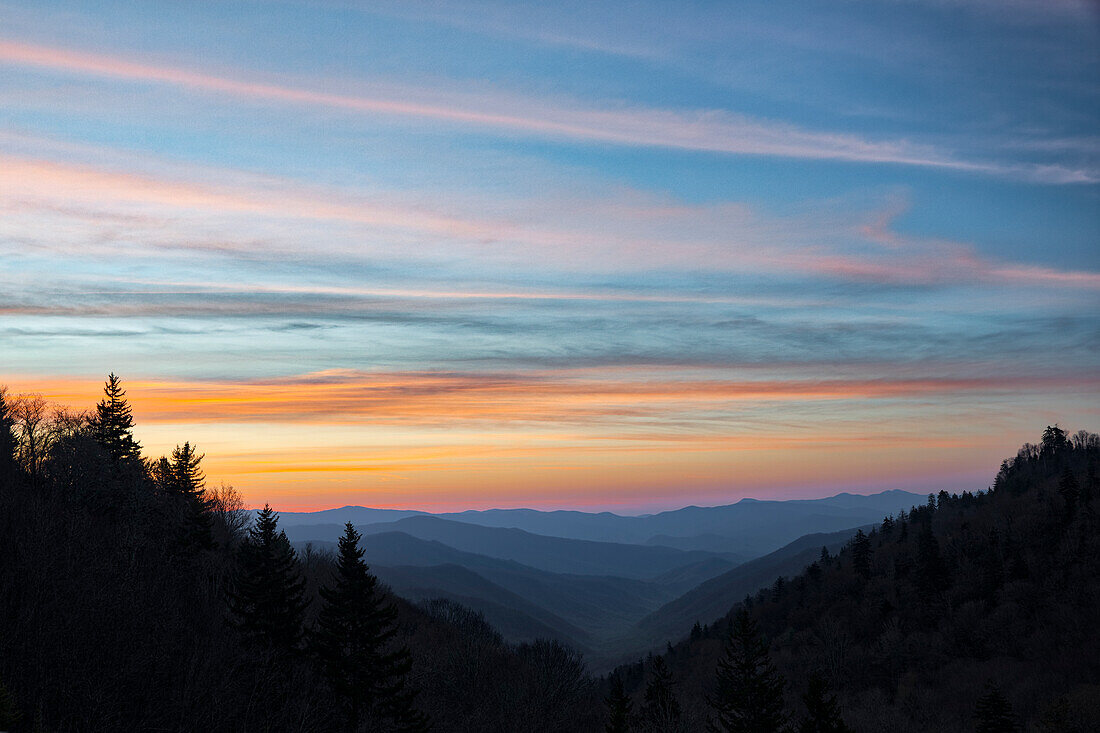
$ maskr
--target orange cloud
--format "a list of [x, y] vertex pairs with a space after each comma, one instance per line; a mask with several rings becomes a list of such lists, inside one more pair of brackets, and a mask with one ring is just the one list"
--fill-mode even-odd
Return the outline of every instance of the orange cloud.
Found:
[[[666, 416], [703, 410], [721, 410], [752, 403], [911, 399], [974, 393], [1003, 394], [1100, 389], [1100, 377], [1008, 377], [917, 379], [751, 380], [703, 379], [615, 379], [609, 370], [571, 370], [505, 374], [477, 374], [438, 372], [323, 372], [282, 379], [234, 381], [128, 381], [127, 385], [138, 419], [149, 422], [239, 422], [368, 423], [374, 425], [454, 425], [464, 423], [565, 423]], [[39, 381], [39, 390], [58, 402], [86, 403], [97, 390], [96, 382]]]
[[[208, 453], [204, 465], [211, 480], [234, 483], [252, 504], [304, 509], [352, 503], [440, 510], [495, 506], [642, 506], [648, 503], [730, 502], [742, 496], [798, 495], [798, 491], [822, 492], [825, 487], [881, 489], [922, 478], [973, 476], [977, 489], [1011, 445], [1032, 436], [1026, 431], [1005, 440], [1008, 422], [1033, 423], [1033, 416], [1018, 406], [1055, 393], [1096, 395], [1100, 378], [842, 379], [674, 379], [672, 370], [577, 369], [516, 375], [331, 371], [280, 379], [236, 381], [128, 380], [126, 385], [146, 454], [159, 455], [186, 438]], [[16, 392], [33, 388], [55, 402], [89, 408], [102, 393], [99, 379], [28, 379], [10, 375], [0, 378]], [[969, 428], [936, 432], [945, 404], [960, 397]], [[1013, 408], [1004, 414], [975, 407], [975, 395], [1010, 398]], [[769, 419], [774, 401], [801, 401], [808, 409], [800, 420], [789, 410]], [[822, 413], [821, 404], [837, 401], [839, 410]], [[726, 415], [700, 424], [696, 416]], [[915, 410], [899, 409], [898, 400], [907, 401]], [[869, 411], [879, 401], [884, 411]]]

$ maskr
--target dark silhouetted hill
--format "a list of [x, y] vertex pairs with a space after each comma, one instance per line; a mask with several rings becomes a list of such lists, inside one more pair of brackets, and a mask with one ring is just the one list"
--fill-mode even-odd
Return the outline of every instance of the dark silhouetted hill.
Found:
[[638, 621], [633, 631], [633, 637], [638, 645], [656, 648], [664, 645], [665, 641], [679, 637], [696, 621], [705, 622], [724, 616], [737, 601], [763, 587], [772, 585], [777, 577], [787, 577], [801, 573], [804, 568], [819, 557], [823, 546], [834, 552], [849, 540], [858, 528], [851, 528], [840, 532], [811, 534], [801, 538], [774, 552], [746, 563], [701, 583]]
[[[743, 607], [764, 632], [772, 660], [786, 679], [786, 709], [798, 715], [810, 675], [819, 675], [837, 695], [842, 715], [853, 731], [974, 731], [978, 700], [994, 685], [1026, 731], [1100, 731], [1100, 521], [1100, 437], [1082, 432], [1070, 439], [1057, 428], [1048, 428], [1040, 445], [1025, 445], [1014, 459], [1004, 462], [989, 492], [940, 493], [882, 523], [861, 540], [848, 542], [839, 554], [823, 561], [811, 545], [770, 568], [763, 557], [757, 574], [750, 563], [705, 583], [642, 622], [641, 626], [665, 633], [681, 618], [681, 641], [665, 651], [689, 726], [702, 727], [730, 614]], [[639, 662], [619, 669], [637, 700], [641, 696], [645, 663]], [[690, 617], [698, 613], [703, 625], [689, 634]], [[790, 566], [805, 562], [805, 569], [788, 578]], [[765, 585], [766, 574], [780, 577]], [[747, 598], [741, 594], [764, 584]]]

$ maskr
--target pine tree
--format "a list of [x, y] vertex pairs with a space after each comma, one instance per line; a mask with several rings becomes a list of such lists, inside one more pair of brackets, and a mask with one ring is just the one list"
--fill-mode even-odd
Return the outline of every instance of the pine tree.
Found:
[[1058, 454], [1068, 447], [1069, 443], [1065, 432], [1056, 425], [1052, 426], [1047, 426], [1042, 435], [1040, 450], [1040, 454], [1044, 457], [1049, 457]]
[[407, 689], [405, 679], [411, 667], [411, 658], [407, 648], [389, 649], [396, 630], [397, 610], [383, 600], [377, 580], [363, 560], [363, 550], [358, 547], [360, 536], [349, 521], [340, 540], [334, 586], [319, 589], [323, 604], [318, 617], [317, 627], [311, 635], [312, 649], [333, 692], [344, 706], [349, 731], [357, 731], [362, 720], [388, 723], [386, 730], [417, 731], [427, 729], [426, 718], [412, 707], [413, 693]]
[[807, 692], [801, 697], [807, 709], [807, 715], [800, 724], [798, 729], [799, 733], [852, 733], [841, 717], [836, 697], [828, 694], [828, 687], [824, 680], [819, 675], [811, 675]]
[[890, 516], [888, 515], [884, 517], [880, 530], [884, 537], [889, 535], [895, 527], [895, 520]]
[[608, 721], [605, 726], [605, 733], [629, 733], [633, 705], [630, 697], [626, 695], [622, 679], [616, 674], [611, 676], [610, 680], [611, 690], [605, 701], [608, 710]]
[[167, 457], [163, 456], [154, 461], [150, 460], [146, 462], [146, 476], [147, 480], [155, 489], [159, 494], [170, 494], [174, 493], [174, 479], [171, 465]]
[[679, 727], [682, 711], [675, 694], [672, 673], [662, 656], [655, 656], [652, 663], [652, 673], [644, 693], [644, 704], [640, 712], [643, 723], [649, 731], [673, 731]]
[[278, 515], [267, 504], [259, 513], [240, 550], [239, 571], [231, 604], [238, 626], [250, 642], [259, 647], [280, 650], [290, 650], [296, 647], [301, 636], [303, 615], [307, 604], [304, 597], [305, 584], [300, 575], [296, 554], [284, 532], [277, 531]]
[[870, 565], [871, 545], [868, 538], [860, 528], [851, 542], [851, 548], [853, 560], [853, 567], [855, 571], [861, 578], [866, 579], [870, 578]]
[[93, 435], [116, 465], [126, 462], [140, 460], [140, 445], [133, 437], [132, 431], [133, 425], [132, 410], [125, 397], [125, 392], [118, 377], [111, 372], [104, 386], [105, 397], [96, 405], [96, 412], [91, 421]]
[[[168, 492], [182, 500], [181, 540], [185, 546], [195, 546], [203, 548], [213, 547], [211, 502], [207, 499], [205, 489], [205, 476], [200, 465], [205, 456], [198, 454], [188, 441], [181, 446], [177, 445], [167, 463], [167, 474], [161, 478]], [[157, 463], [157, 471], [164, 472], [164, 464]]]
[[743, 608], [737, 614], [729, 632], [723, 657], [719, 660], [714, 695], [707, 700], [719, 715], [708, 724], [708, 729], [720, 733], [773, 733], [782, 729], [787, 719], [783, 704], [783, 692], [785, 681], [769, 659], [767, 644], [762, 639], [757, 626]]
[[977, 702], [975, 712], [975, 733], [1015, 733], [1021, 729], [1010, 704], [996, 685], [989, 681], [986, 686], [985, 690]]

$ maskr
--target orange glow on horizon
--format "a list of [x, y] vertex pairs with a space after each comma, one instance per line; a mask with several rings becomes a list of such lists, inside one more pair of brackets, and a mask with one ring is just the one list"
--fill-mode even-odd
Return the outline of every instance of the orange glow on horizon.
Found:
[[[561, 422], [668, 415], [680, 405], [694, 409], [750, 403], [902, 399], [962, 393], [1012, 393], [1032, 391], [1096, 391], [1100, 386], [1100, 376], [909, 379], [758, 380], [637, 378], [614, 380], [607, 371], [578, 369], [507, 374], [479, 374], [444, 372], [363, 372], [336, 370], [279, 379], [167, 381], [130, 380], [125, 383], [138, 420], [146, 422], [276, 422], [338, 424], [364, 421], [373, 424], [453, 425], [457, 422], [519, 423]], [[97, 394], [96, 381], [77, 379], [35, 379], [33, 390], [60, 404], [80, 404]], [[27, 379], [11, 378], [10, 384], [27, 383]]]
[[[1097, 378], [1055, 382], [1050, 379], [769, 380], [671, 379], [661, 371], [622, 370], [618, 381], [608, 369], [575, 369], [512, 375], [333, 371], [280, 379], [233, 381], [132, 380], [124, 383], [135, 415], [137, 436], [152, 457], [187, 439], [207, 454], [204, 466], [211, 481], [237, 485], [251, 506], [268, 502], [284, 511], [352, 504], [437, 511], [510, 506], [620, 508], [627, 510], [672, 503], [728, 503], [743, 497], [806, 497], [807, 487], [886, 489], [922, 477], [971, 475], [986, 484], [1009, 447], [976, 430], [939, 438], [929, 416], [905, 421], [876, 417], [875, 406], [909, 400], [919, 405], [933, 395], [971, 393], [990, 396], [1059, 390], [1095, 394]], [[5, 378], [12, 394], [34, 390], [54, 402], [88, 410], [101, 397], [99, 379], [61, 378], [29, 380]], [[815, 418], [803, 426], [740, 424], [736, 415], [780, 402], [803, 409], [826, 404], [836, 417]], [[726, 415], [716, 423], [691, 422], [702, 411]]]

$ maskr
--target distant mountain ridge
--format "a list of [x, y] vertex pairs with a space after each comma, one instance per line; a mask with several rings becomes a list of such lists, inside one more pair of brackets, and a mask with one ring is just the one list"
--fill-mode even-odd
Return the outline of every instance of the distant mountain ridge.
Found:
[[504, 509], [437, 514], [416, 511], [349, 506], [315, 512], [286, 512], [279, 523], [298, 547], [311, 543], [332, 548], [348, 520], [362, 533], [361, 545], [374, 572], [397, 593], [413, 601], [446, 598], [481, 612], [508, 639], [515, 642], [550, 636], [584, 652], [594, 670], [621, 661], [626, 653], [642, 653], [678, 636], [696, 620], [711, 621], [747, 594], [783, 575], [795, 574], [817, 556], [823, 543], [835, 550], [859, 527], [880, 523], [883, 517], [925, 502], [926, 496], [895, 490], [868, 496], [843, 493], [823, 499], [780, 501], [748, 499], [718, 507], [691, 506], [650, 515], [624, 516], [607, 512], [551, 511]]
[[[574, 539], [535, 534], [521, 529], [481, 526], [428, 515], [419, 515], [392, 522], [362, 525], [358, 529], [363, 536], [392, 532], [400, 532], [420, 539], [438, 542], [457, 550], [515, 562], [550, 572], [583, 575], [603, 575], [637, 579], [647, 579], [721, 556], [714, 553], [694, 550], [686, 551], [667, 547]], [[338, 524], [286, 526], [287, 535], [293, 542], [334, 541], [344, 529]], [[726, 564], [731, 568], [737, 563], [737, 558], [728, 558]]]
[[360, 528], [366, 525], [397, 522], [415, 517], [430, 517], [486, 527], [522, 530], [532, 534], [578, 540], [645, 545], [662, 545], [686, 551], [698, 550], [714, 553], [726, 553], [749, 559], [767, 554], [806, 534], [838, 531], [881, 520], [883, 516], [923, 503], [927, 496], [895, 489], [868, 495], [845, 493], [818, 499], [774, 500], [743, 499], [733, 504], [708, 507], [690, 506], [654, 514], [630, 516], [604, 512], [593, 513], [573, 510], [495, 509], [433, 514], [427, 512], [349, 506], [315, 512], [281, 512], [281, 525], [287, 528], [307, 524], [340, 524], [350, 521]]

